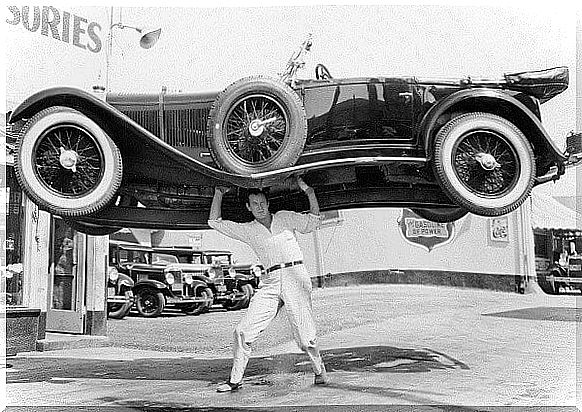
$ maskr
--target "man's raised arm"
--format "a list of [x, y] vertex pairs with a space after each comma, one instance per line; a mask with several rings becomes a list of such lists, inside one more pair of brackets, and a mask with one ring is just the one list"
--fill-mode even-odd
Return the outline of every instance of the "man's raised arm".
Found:
[[223, 199], [224, 194], [230, 189], [226, 187], [216, 186], [210, 210], [209, 216], [209, 220], [216, 220], [221, 218], [222, 199]]
[[297, 179], [297, 183], [299, 187], [307, 196], [309, 201], [310, 209], [310, 213], [316, 215], [320, 215], [320, 210], [318, 201], [313, 188], [308, 185], [299, 177]]

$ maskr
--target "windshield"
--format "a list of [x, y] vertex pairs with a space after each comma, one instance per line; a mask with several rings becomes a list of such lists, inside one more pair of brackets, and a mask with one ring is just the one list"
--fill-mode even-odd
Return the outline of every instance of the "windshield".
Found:
[[219, 266], [217, 265], [223, 266], [227, 266], [231, 264], [231, 262], [230, 255], [221, 254], [219, 255], [206, 255], [206, 263], [209, 264]]
[[153, 253], [153, 264], [166, 264], [179, 263], [178, 258], [175, 256], [167, 254], [157, 253]]

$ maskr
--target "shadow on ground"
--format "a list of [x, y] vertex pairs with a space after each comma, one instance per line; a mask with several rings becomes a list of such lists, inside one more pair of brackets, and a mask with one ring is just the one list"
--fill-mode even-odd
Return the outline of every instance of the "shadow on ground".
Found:
[[[223, 381], [230, 373], [232, 359], [196, 359], [192, 358], [112, 360], [56, 358], [25, 358], [16, 357], [11, 359], [13, 367], [8, 370], [6, 383], [19, 383], [49, 381], [54, 384], [65, 383], [75, 379], [89, 378], [98, 379], [156, 380], [196, 380], [217, 383]], [[340, 348], [321, 352], [329, 372], [413, 373], [428, 372], [432, 370], [455, 369], [470, 369], [467, 365], [445, 354], [429, 349], [414, 349], [383, 346], [369, 346], [364, 347]], [[306, 356], [302, 354], [282, 354], [278, 355], [252, 358], [244, 376], [261, 385], [261, 378], [269, 375], [310, 371], [310, 365]]]
[[532, 308], [527, 308], [502, 312], [482, 314], [485, 316], [489, 316], [511, 318], [527, 320], [557, 321], [572, 322], [582, 322], [582, 308], [560, 307], [534, 307]]

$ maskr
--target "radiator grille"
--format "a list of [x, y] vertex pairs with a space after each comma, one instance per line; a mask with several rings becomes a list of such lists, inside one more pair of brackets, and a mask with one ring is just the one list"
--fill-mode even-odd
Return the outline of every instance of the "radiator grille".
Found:
[[173, 147], [202, 148], [206, 148], [206, 123], [209, 112], [208, 108], [201, 109], [190, 109], [164, 110], [164, 136], [160, 132], [159, 110], [126, 111], [125, 114], [150, 132], [160, 138]]
[[164, 113], [165, 136], [165, 141], [172, 146], [177, 147], [206, 147], [206, 121], [209, 113], [209, 109], [188, 109], [186, 110], [166, 110]]

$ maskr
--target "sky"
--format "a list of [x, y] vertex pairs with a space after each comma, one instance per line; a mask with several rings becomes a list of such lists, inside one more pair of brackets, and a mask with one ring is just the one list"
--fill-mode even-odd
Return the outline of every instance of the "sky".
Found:
[[[113, 21], [141, 28], [162, 28], [162, 33], [157, 44], [148, 51], [138, 47], [139, 34], [131, 29], [113, 29], [112, 53], [109, 59], [109, 86], [114, 93], [157, 92], [164, 86], [173, 91], [220, 90], [240, 78], [253, 75], [277, 76], [292, 53], [309, 32], [313, 34], [313, 46], [299, 77], [312, 78], [316, 63], [324, 63], [335, 77], [383, 76], [404, 75], [408, 76], [460, 78], [469, 75], [473, 77], [498, 78], [507, 73], [541, 69], [564, 65], [570, 67], [570, 89], [542, 106], [543, 123], [560, 148], [564, 147], [565, 137], [571, 130], [582, 130], [582, 120], [576, 126], [576, 66], [576, 33], [577, 15], [574, 7], [555, 1], [550, 9], [547, 2], [512, 3], [496, 2], [470, 7], [447, 2], [437, 4], [365, 5], [339, 1], [309, 7], [305, 2], [286, 3], [282, 6], [262, 7], [268, 2], [246, 2], [246, 7], [230, 7], [232, 3], [217, 0], [202, 7], [177, 7], [178, 2], [164, 2], [168, 7], [147, 7], [154, 2], [126, 2], [113, 8]], [[107, 7], [86, 7], [70, 1], [52, 4], [63, 21], [65, 12], [84, 21], [77, 46], [62, 40], [63, 22], [58, 25], [58, 40], [51, 36], [50, 28], [29, 31], [22, 22], [13, 25], [15, 18], [8, 5], [3, 8], [3, 31], [6, 35], [5, 86], [6, 97], [2, 110], [9, 110], [33, 93], [51, 86], [70, 85], [89, 90], [96, 84], [105, 84], [107, 38], [111, 9]], [[570, 171], [558, 183], [541, 185], [542, 192], [558, 196], [571, 194], [576, 186], [575, 171]], [[98, 25], [93, 31], [102, 44], [98, 53], [90, 51], [89, 46], [94, 46], [86, 28], [91, 23]]]

